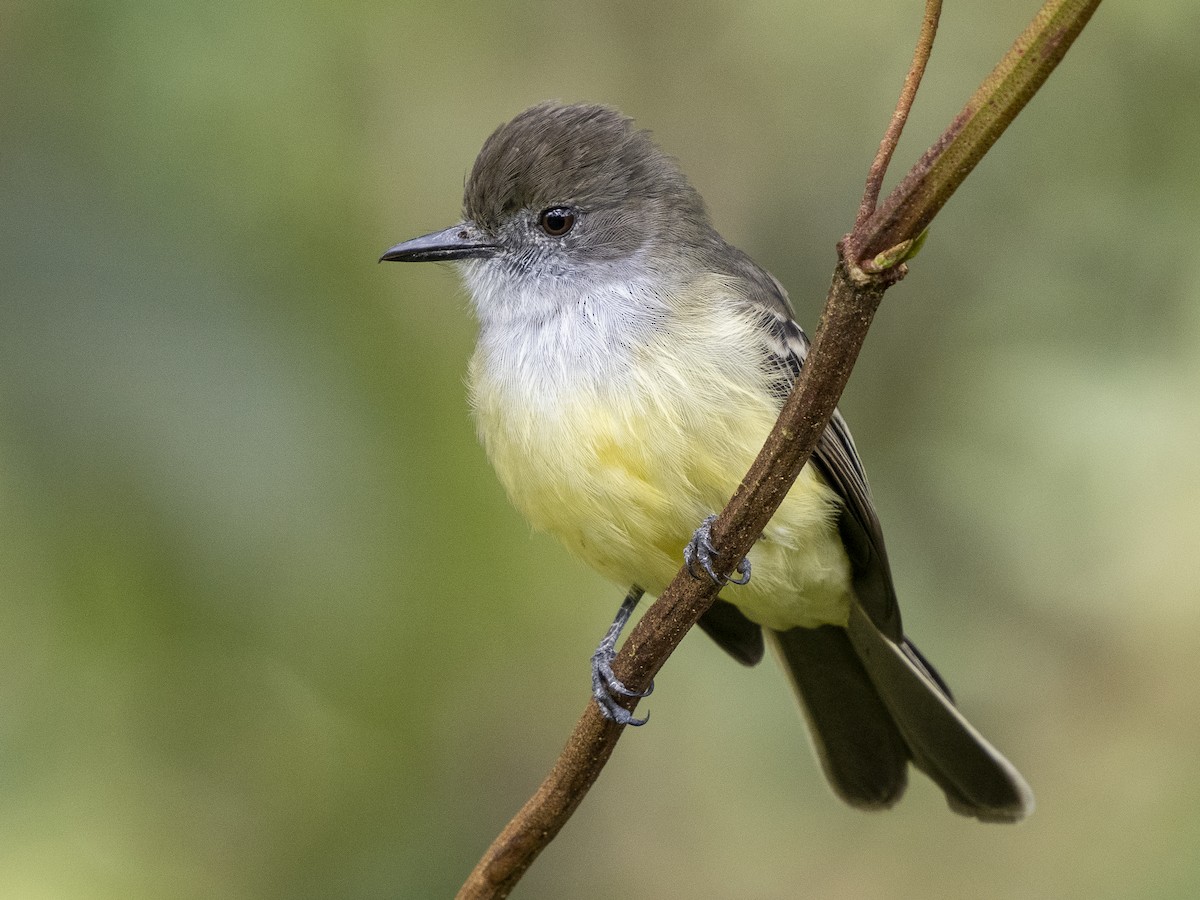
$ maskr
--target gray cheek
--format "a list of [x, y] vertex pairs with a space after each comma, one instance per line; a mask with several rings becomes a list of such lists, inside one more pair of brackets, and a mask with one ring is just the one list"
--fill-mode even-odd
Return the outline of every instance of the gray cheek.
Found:
[[626, 211], [622, 212], [603, 210], [588, 215], [583, 224], [586, 228], [579, 236], [579, 250], [595, 261], [608, 261], [631, 256], [644, 246], [649, 236], [644, 220], [638, 211]]

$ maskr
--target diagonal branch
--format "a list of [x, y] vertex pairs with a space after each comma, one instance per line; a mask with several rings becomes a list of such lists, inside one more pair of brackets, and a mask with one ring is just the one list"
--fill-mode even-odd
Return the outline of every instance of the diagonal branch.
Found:
[[[899, 279], [924, 230], [959, 184], [1050, 74], [1099, 4], [1099, 0], [1049, 0], [958, 116], [885, 201], [839, 243], [839, 259], [813, 347], [777, 423], [734, 497], [710, 528], [713, 541], [721, 549], [718, 568], [727, 575], [749, 551], [806, 462], [832, 414], [886, 288]], [[611, 754], [623, 728], [602, 716], [594, 702], [589, 703], [547, 778], [487, 850], [460, 891], [459, 898], [505, 898], [537, 856], [556, 835], [586, 794]], [[689, 629], [710, 606], [719, 588], [707, 580], [695, 580], [683, 568], [630, 634], [613, 665], [616, 676], [632, 690], [644, 690]]]
[[[718, 540], [732, 549], [744, 546], [740, 559], [760, 533], [807, 460], [834, 409], [883, 292], [878, 280], [857, 284], [840, 264], [831, 287], [831, 297], [807, 362], [785, 408], [776, 428], [736, 495], [712, 527], [715, 536], [722, 522], [729, 530]], [[591, 701], [575, 726], [549, 775], [489, 848], [458, 895], [459, 899], [504, 897], [569, 818], [607, 762], [624, 728], [603, 716]], [[614, 663], [615, 675], [631, 690], [644, 690], [688, 631], [715, 599], [718, 587], [707, 578], [695, 579], [684, 568], [637, 624]], [[721, 558], [734, 558], [728, 551]]]

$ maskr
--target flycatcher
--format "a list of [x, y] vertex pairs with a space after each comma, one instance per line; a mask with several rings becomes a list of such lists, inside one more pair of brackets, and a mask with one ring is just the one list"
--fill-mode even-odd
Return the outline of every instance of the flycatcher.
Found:
[[765, 634], [794, 683], [822, 768], [837, 795], [864, 810], [890, 807], [903, 795], [909, 761], [940, 785], [952, 810], [985, 821], [1016, 822], [1032, 811], [1033, 795], [1018, 771], [960, 715], [943, 680], [904, 635], [879, 523], [861, 463], [844, 419], [836, 412], [812, 458], [731, 583], [713, 572], [707, 522], [730, 498], [767, 436], [809, 349], [780, 283], [713, 229], [700, 196], [674, 162], [624, 116], [604, 106], [543, 103], [522, 113], [488, 137], [466, 182], [462, 223], [391, 247], [382, 260], [458, 262], [481, 326], [469, 373], [470, 395], [482, 443], [511, 500], [536, 528], [557, 536], [571, 552], [631, 592], [594, 659], [594, 692], [606, 716], [639, 725], [613, 698], [627, 692], [609, 667], [617, 637], [642, 591], [662, 592], [684, 560], [726, 586], [699, 625], [741, 663], [755, 665], [763, 655]]

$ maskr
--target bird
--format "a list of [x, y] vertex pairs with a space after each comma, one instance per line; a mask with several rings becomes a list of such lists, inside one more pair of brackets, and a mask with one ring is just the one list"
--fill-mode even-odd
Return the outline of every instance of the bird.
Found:
[[572, 554], [629, 592], [593, 660], [593, 691], [604, 715], [623, 724], [643, 724], [616, 701], [631, 692], [611, 674], [616, 642], [640, 595], [664, 590], [684, 561], [695, 577], [710, 577], [722, 588], [698, 624], [717, 644], [743, 665], [757, 665], [770, 645], [793, 684], [819, 764], [835, 794], [854, 808], [877, 810], [893, 806], [905, 792], [910, 764], [933, 779], [953, 811], [986, 822], [1017, 822], [1033, 811], [1033, 794], [1020, 772], [961, 715], [944, 680], [904, 633], [881, 527], [858, 451], [843, 417], [836, 410], [809, 461], [748, 555], [728, 577], [714, 571], [710, 523], [732, 495], [768, 434], [810, 351], [781, 282], [718, 234], [703, 200], [675, 160], [630, 118], [604, 104], [548, 102], [532, 106], [500, 126], [486, 139], [466, 180], [461, 222], [388, 248], [380, 261], [448, 261], [460, 270], [480, 328], [468, 371], [469, 397], [480, 441], [512, 503], [536, 529], [556, 536]]

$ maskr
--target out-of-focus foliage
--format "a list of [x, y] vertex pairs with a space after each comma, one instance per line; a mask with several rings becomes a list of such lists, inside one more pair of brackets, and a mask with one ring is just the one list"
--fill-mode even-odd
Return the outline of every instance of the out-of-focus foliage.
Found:
[[[182, 3], [9, 1], [0, 34], [0, 897], [18, 898], [419, 898], [448, 896], [545, 770], [587, 697], [587, 658], [621, 597], [511, 512], [474, 441], [461, 381], [474, 327], [450, 269], [374, 265], [391, 242], [454, 222], [464, 173], [493, 126], [545, 97], [606, 100], [633, 115], [684, 163], [724, 232], [788, 284], [802, 320], [811, 326], [911, 51], [921, 2], [771, 3]], [[843, 403], [871, 472], [911, 633], [941, 667], [969, 715], [1026, 772], [1040, 809], [1020, 828], [984, 827], [954, 817], [922, 777], [892, 813], [866, 816], [839, 805], [824, 787], [783, 681], [771, 664], [743, 671], [699, 636], [690, 637], [660, 677], [650, 726], [626, 737], [593, 795], [519, 888], [520, 897], [1173, 898], [1200, 894], [1200, 552], [1200, 227], [1196, 166], [1200, 151], [1200, 7], [1190, 0], [1105, 4], [1051, 81], [944, 211], [909, 279], [888, 296]], [[946, 4], [941, 36], [897, 166], [923, 151], [1034, 12], [1037, 0]]]

